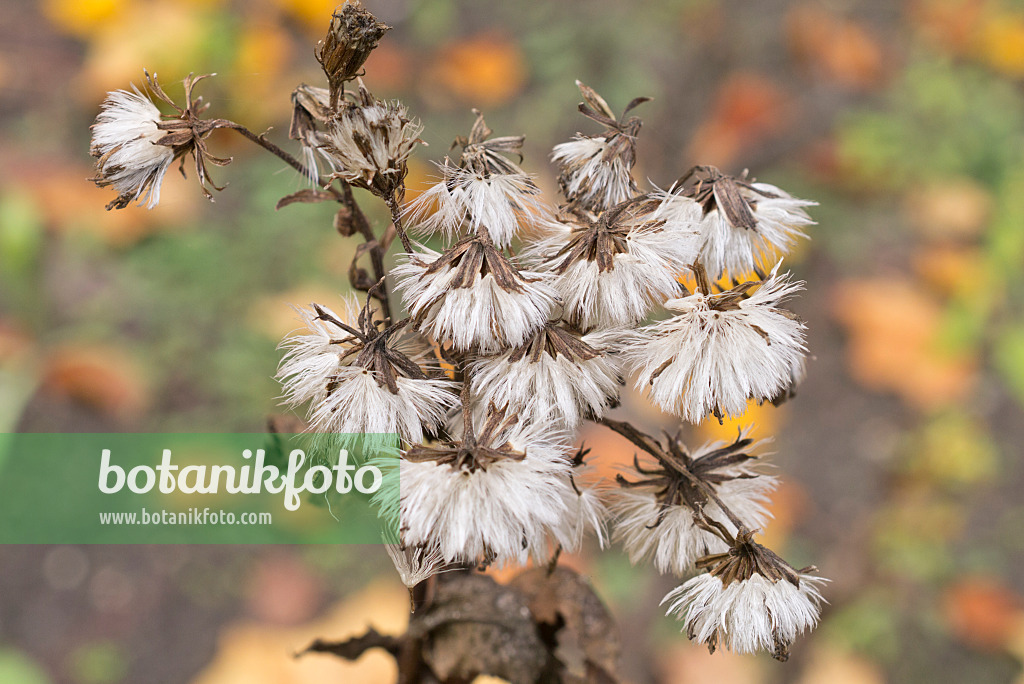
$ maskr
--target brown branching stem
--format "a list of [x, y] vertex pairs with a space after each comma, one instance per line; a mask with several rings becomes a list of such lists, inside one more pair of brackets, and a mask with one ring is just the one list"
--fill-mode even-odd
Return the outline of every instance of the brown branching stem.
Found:
[[402, 217], [402, 212], [401, 205], [396, 196], [392, 196], [386, 199], [387, 204], [391, 213], [392, 221], [396, 231], [402, 243], [404, 249], [406, 253], [412, 253], [413, 250], [411, 242], [404, 228]]

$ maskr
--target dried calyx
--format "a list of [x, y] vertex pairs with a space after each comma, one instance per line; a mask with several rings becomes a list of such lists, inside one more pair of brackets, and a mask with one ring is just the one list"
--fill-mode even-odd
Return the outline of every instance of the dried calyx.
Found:
[[640, 196], [625, 201], [595, 216], [592, 212], [576, 209], [561, 217], [567, 225], [571, 226], [571, 235], [566, 245], [557, 253], [556, 258], [564, 257], [555, 272], [562, 276], [575, 262], [586, 261], [596, 262], [600, 273], [614, 270], [616, 255], [630, 252], [627, 236], [637, 231], [654, 231], [665, 225], [663, 220], [643, 220], [642, 204], [647, 196]]
[[782, 197], [758, 187], [746, 178], [746, 171], [739, 177], [727, 176], [715, 166], [694, 166], [673, 185], [671, 192], [693, 199], [700, 204], [705, 215], [717, 208], [722, 212], [733, 227], [753, 230], [757, 229], [758, 221], [754, 214], [757, 200], [743, 195], [741, 189], [769, 199], [778, 199]]
[[543, 353], [556, 359], [560, 354], [573, 363], [577, 363], [600, 357], [600, 352], [583, 341], [581, 332], [566, 322], [548, 322], [526, 343], [514, 350], [508, 358], [508, 362], [517, 362], [527, 358], [531, 363], [539, 361]]
[[358, 328], [354, 328], [340, 320], [317, 304], [313, 304], [318, 319], [332, 324], [347, 333], [348, 337], [330, 341], [332, 344], [349, 345], [339, 357], [339, 364], [354, 355], [351, 364], [374, 372], [373, 376], [379, 386], [387, 388], [393, 395], [399, 392], [397, 381], [400, 376], [416, 379], [429, 379], [417, 363], [403, 353], [390, 346], [393, 337], [409, 323], [410, 319], [404, 319], [381, 330], [378, 325], [382, 322], [372, 320], [372, 312], [368, 301], [359, 314]]
[[381, 22], [370, 12], [363, 8], [359, 0], [352, 0], [333, 13], [331, 23], [325, 38], [317, 44], [314, 54], [327, 76], [330, 90], [330, 107], [336, 110], [344, 90], [344, 84], [358, 76], [361, 68], [382, 37], [391, 27]]
[[493, 132], [486, 124], [482, 113], [478, 109], [473, 109], [476, 119], [468, 137], [462, 136], [457, 137], [451, 147], [462, 147], [459, 163], [460, 167], [481, 175], [487, 177], [493, 174], [524, 174], [523, 170], [506, 155], [516, 155], [522, 160], [521, 150], [525, 141], [525, 136], [505, 136], [489, 139]]
[[742, 528], [734, 538], [723, 526], [711, 521], [704, 520], [713, 526], [718, 534], [731, 544], [727, 552], [703, 557], [695, 562], [696, 569], [705, 570], [711, 575], [720, 579], [725, 587], [735, 582], [747, 580], [757, 574], [773, 582], [784, 580], [799, 588], [801, 581], [801, 576], [816, 571], [815, 566], [809, 566], [798, 571], [767, 547], [752, 541], [754, 532]]
[[501, 288], [509, 292], [523, 293], [523, 284], [533, 281], [523, 277], [502, 252], [494, 246], [486, 232], [461, 238], [425, 269], [424, 275], [432, 275], [446, 267], [454, 269], [455, 273], [449, 285], [450, 289], [471, 288], [476, 282], [477, 276], [483, 277], [490, 274]]
[[734, 442], [693, 458], [678, 434], [674, 436], [666, 435], [664, 444], [637, 430], [628, 423], [604, 419], [603, 423], [621, 434], [656, 459], [658, 465], [654, 467], [643, 467], [635, 455], [633, 469], [643, 477], [636, 481], [630, 481], [620, 474], [615, 478], [622, 487], [652, 489], [660, 507], [658, 519], [649, 527], [659, 526], [673, 506], [685, 505], [700, 516], [709, 501], [713, 501], [738, 528], [743, 525], [724, 504], [715, 492], [715, 487], [730, 480], [755, 478], [757, 474], [733, 467], [758, 459], [747, 450], [755, 441], [741, 433]]
[[[463, 406], [464, 422], [464, 431], [461, 439], [435, 445], [415, 445], [405, 453], [404, 458], [411, 462], [432, 462], [449, 465], [456, 471], [474, 472], [486, 469], [489, 465], [506, 460], [520, 461], [527, 457], [525, 453], [515, 448], [506, 441], [499, 441], [501, 436], [505, 434], [518, 423], [518, 415], [506, 416], [508, 410], [504, 407], [498, 409], [493, 403], [489, 405], [486, 419], [478, 435], [473, 432], [471, 410], [464, 402]], [[464, 393], [464, 399], [468, 396]]]

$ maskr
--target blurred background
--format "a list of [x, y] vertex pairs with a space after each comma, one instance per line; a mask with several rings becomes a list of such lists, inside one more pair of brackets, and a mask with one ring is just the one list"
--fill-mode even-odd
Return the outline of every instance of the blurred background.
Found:
[[[808, 323], [812, 361], [798, 397], [782, 407], [752, 407], [742, 421], [771, 437], [781, 479], [765, 541], [798, 567], [815, 562], [832, 581], [820, 629], [797, 643], [790, 663], [707, 652], [690, 644], [656, 604], [674, 582], [630, 565], [621, 552], [591, 550], [565, 561], [590, 577], [620, 622], [628, 681], [670, 683], [1020, 682], [1024, 651], [1024, 472], [1024, 60], [1024, 2], [1017, 0], [683, 0], [478, 3], [467, 0], [366, 0], [366, 6], [394, 27], [366, 65], [366, 85], [380, 97], [401, 98], [427, 125], [408, 183], [423, 188], [454, 136], [467, 133], [479, 106], [498, 135], [527, 134], [525, 168], [553, 190], [550, 146], [596, 127], [575, 112], [577, 77], [599, 91], [618, 112], [635, 96], [646, 95], [636, 175], [664, 187], [697, 162], [743, 171], [821, 204], [811, 212], [819, 224], [787, 263], [809, 285], [792, 306]], [[333, 232], [330, 206], [297, 204], [274, 212], [276, 199], [303, 186], [294, 171], [229, 131], [211, 137], [212, 152], [236, 159], [212, 178], [229, 186], [209, 203], [190, 180], [169, 173], [159, 208], [105, 212], [113, 192], [93, 187], [88, 128], [106, 91], [142, 83], [142, 67], [157, 73], [173, 98], [188, 72], [219, 74], [199, 86], [214, 115], [234, 119], [288, 147], [289, 93], [298, 82], [324, 85], [312, 49], [329, 22], [334, 0], [4, 0], [0, 25], [0, 432], [260, 431], [276, 406], [277, 342], [296, 325], [289, 303], [336, 302], [356, 245]], [[313, 637], [345, 638], [374, 623], [381, 632], [402, 630], [408, 599], [382, 548], [0, 547], [0, 681], [13, 684], [387, 682], [395, 676], [388, 657], [370, 653], [352, 667], [324, 656], [291, 657]], [[607, 473], [634, 453], [624, 440], [596, 427], [581, 435]], [[653, 432], [672, 421], [629, 394], [620, 412]], [[693, 442], [735, 435], [735, 421], [691, 430]], [[368, 195], [359, 200], [380, 231], [386, 211]]]

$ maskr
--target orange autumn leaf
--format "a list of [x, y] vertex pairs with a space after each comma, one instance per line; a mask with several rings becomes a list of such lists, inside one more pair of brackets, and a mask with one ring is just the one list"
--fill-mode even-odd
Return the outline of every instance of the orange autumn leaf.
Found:
[[527, 79], [527, 68], [520, 49], [513, 43], [495, 34], [488, 33], [445, 46], [439, 52], [429, 70], [429, 80], [444, 91], [470, 105], [484, 107], [497, 105], [507, 102], [521, 91]]
[[746, 147], [760, 142], [765, 138], [780, 131], [789, 120], [787, 115], [786, 96], [778, 85], [761, 75], [750, 73], [737, 73], [729, 77], [718, 89], [712, 108], [705, 121], [697, 130], [690, 144], [687, 156], [702, 163], [728, 167], [744, 153]]
[[833, 314], [844, 326], [849, 334], [848, 366], [852, 377], [864, 386], [872, 390], [893, 392], [915, 407], [926, 410], [934, 409], [963, 399], [972, 387], [976, 371], [977, 361], [965, 352], [953, 352], [942, 349], [939, 340], [942, 312], [940, 305], [916, 285], [908, 281], [876, 279], [844, 282], [837, 287], [833, 299]]
[[927, 39], [953, 53], [960, 54], [968, 51], [975, 40], [989, 0], [911, 0], [908, 4], [908, 14], [911, 26], [915, 28]]
[[967, 295], [987, 279], [983, 257], [980, 249], [948, 245], [936, 245], [922, 248], [912, 256], [912, 262], [915, 273], [936, 293], [945, 296]]
[[834, 14], [820, 6], [806, 4], [795, 6], [789, 10], [786, 18], [787, 36], [791, 53], [810, 71], [821, 74], [831, 82], [857, 89], [868, 89], [879, 84], [883, 75], [884, 56], [878, 42], [864, 26], [854, 21]]
[[946, 588], [942, 603], [945, 620], [952, 632], [962, 641], [974, 647], [986, 650], [998, 650], [1006, 644], [1020, 621], [1024, 600], [996, 578], [985, 576], [969, 576], [961, 578]]
[[969, 178], [955, 178], [913, 189], [907, 196], [904, 209], [914, 229], [923, 236], [931, 238], [966, 239], [976, 237], [984, 230], [992, 213], [993, 201], [991, 194], [984, 186]]
[[1024, 16], [1013, 14], [999, 14], [991, 18], [982, 25], [976, 48], [978, 56], [994, 68], [1008, 75], [1015, 77], [1024, 76]]
[[47, 359], [44, 377], [44, 385], [47, 390], [81, 402], [116, 418], [128, 418], [140, 415], [148, 403], [148, 392], [139, 369], [130, 361], [124, 350], [98, 346], [73, 345], [53, 350]]

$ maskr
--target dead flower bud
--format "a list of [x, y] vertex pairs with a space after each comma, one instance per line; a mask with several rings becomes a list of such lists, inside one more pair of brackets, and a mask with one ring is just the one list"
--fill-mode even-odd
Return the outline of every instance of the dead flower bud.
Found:
[[94, 124], [90, 152], [96, 158], [97, 176], [92, 179], [99, 187], [113, 186], [120, 195], [105, 208], [124, 208], [134, 201], [147, 203], [149, 209], [159, 202], [160, 188], [166, 171], [175, 160], [181, 160], [183, 176], [185, 155], [192, 153], [201, 188], [206, 197], [212, 199], [206, 183], [218, 190], [222, 189], [207, 179], [206, 162], [222, 167], [232, 161], [211, 156], [204, 141], [213, 130], [233, 126], [222, 119], [210, 120], [198, 117], [208, 106], [199, 98], [193, 99], [193, 87], [207, 76], [185, 78], [185, 108], [178, 107], [164, 91], [155, 76], [145, 72], [147, 89], [176, 111], [178, 115], [169, 117], [161, 114], [152, 99], [133, 86], [133, 92], [118, 90], [109, 93]]
[[316, 45], [315, 54], [327, 77], [330, 91], [330, 105], [332, 109], [337, 108], [344, 90], [344, 84], [358, 76], [361, 68], [382, 37], [391, 27], [377, 20], [371, 12], [363, 8], [359, 0], [352, 0], [333, 13], [331, 23], [325, 38]]
[[331, 115], [329, 104], [329, 93], [327, 89], [300, 84], [292, 94], [293, 110], [289, 130], [289, 138], [299, 141], [302, 147], [302, 161], [309, 175], [309, 182], [314, 186], [318, 185], [321, 172], [321, 162], [326, 165], [328, 174], [339, 170], [334, 166], [331, 156], [325, 152], [326, 136], [323, 130]]
[[637, 193], [637, 186], [631, 174], [636, 152], [636, 138], [642, 123], [640, 117], [625, 117], [636, 106], [651, 99], [644, 97], [636, 98], [628, 104], [621, 117], [616, 117], [605, 100], [592, 89], [577, 81], [585, 102], [579, 104], [579, 112], [606, 127], [605, 133], [598, 136], [585, 136], [580, 134], [572, 141], [555, 146], [551, 157], [559, 168], [559, 185], [569, 204], [584, 209], [602, 211], [629, 199]]

